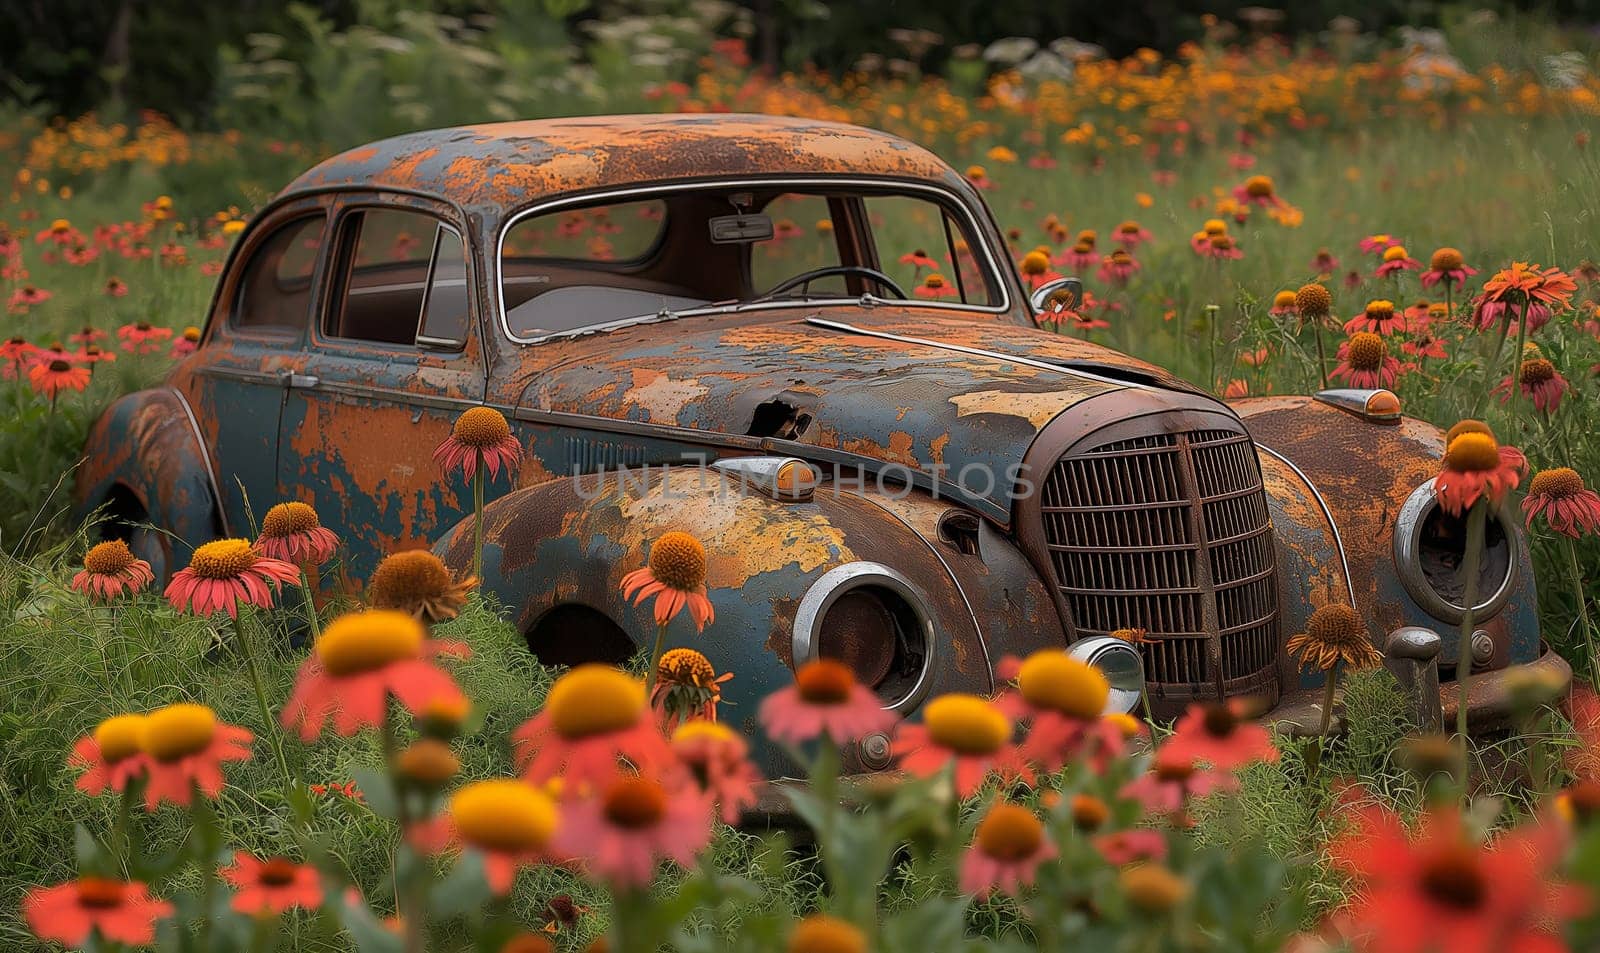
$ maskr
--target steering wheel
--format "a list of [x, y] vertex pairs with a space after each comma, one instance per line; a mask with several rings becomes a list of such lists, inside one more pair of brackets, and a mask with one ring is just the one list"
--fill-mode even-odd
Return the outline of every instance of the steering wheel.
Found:
[[761, 300], [776, 297], [798, 286], [808, 293], [810, 283], [821, 278], [837, 275], [856, 275], [870, 280], [900, 299], [909, 299], [908, 295], [893, 279], [880, 271], [869, 267], [852, 265], [838, 265], [819, 268], [804, 272], [783, 281], [755, 300]]

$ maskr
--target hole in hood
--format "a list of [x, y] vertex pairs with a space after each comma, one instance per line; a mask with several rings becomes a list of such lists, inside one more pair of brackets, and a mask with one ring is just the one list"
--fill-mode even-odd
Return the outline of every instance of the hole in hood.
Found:
[[797, 440], [805, 433], [812, 421], [811, 414], [794, 403], [780, 398], [764, 402], [756, 406], [749, 427], [746, 432], [747, 436]]

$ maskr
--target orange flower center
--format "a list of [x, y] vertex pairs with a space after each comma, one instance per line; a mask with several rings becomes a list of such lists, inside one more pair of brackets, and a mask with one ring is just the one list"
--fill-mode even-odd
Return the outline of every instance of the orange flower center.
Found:
[[345, 676], [376, 670], [395, 662], [418, 657], [427, 636], [422, 625], [413, 615], [395, 610], [371, 609], [341, 616], [328, 625], [314, 645], [314, 652], [328, 673], [335, 676]]
[[1150, 913], [1161, 913], [1170, 910], [1183, 900], [1189, 891], [1187, 883], [1167, 868], [1156, 864], [1138, 864], [1124, 869], [1119, 876], [1121, 886], [1136, 907]]
[[1116, 249], [1111, 253], [1110, 258], [1113, 263], [1119, 265], [1124, 265], [1128, 264], [1132, 261], [1131, 257], [1127, 251], [1123, 249]]
[[1092, 253], [1094, 249], [1093, 243], [1080, 240], [1074, 244], [1073, 250], [1075, 254], [1086, 255]]
[[575, 740], [630, 728], [637, 724], [646, 706], [645, 692], [641, 683], [620, 670], [604, 665], [591, 663], [578, 666], [557, 679], [548, 695], [545, 708], [556, 730], [564, 739]]
[[135, 561], [135, 557], [125, 542], [121, 540], [110, 540], [96, 545], [87, 552], [84, 559], [84, 567], [89, 573], [97, 575], [115, 575], [129, 568]]
[[945, 284], [945, 280], [941, 275], [935, 274], [930, 274], [925, 278], [924, 283], [925, 287], [932, 288], [942, 288]]
[[1296, 293], [1288, 290], [1278, 291], [1274, 298], [1273, 307], [1279, 309], [1287, 309], [1296, 305]]
[[1586, 488], [1581, 476], [1571, 468], [1562, 467], [1544, 470], [1536, 474], [1532, 479], [1529, 486], [1530, 496], [1545, 496], [1558, 499], [1576, 496]]
[[924, 714], [924, 722], [932, 742], [962, 755], [989, 755], [998, 752], [1012, 735], [1012, 724], [990, 701], [974, 695], [956, 693], [940, 696], [928, 704]]
[[1274, 184], [1270, 177], [1259, 174], [1248, 179], [1245, 184], [1246, 195], [1256, 198], [1270, 197], [1274, 192]]
[[1366, 639], [1367, 635], [1359, 615], [1352, 607], [1340, 604], [1329, 604], [1321, 607], [1314, 611], [1308, 622], [1307, 633], [1309, 640], [1320, 645], [1335, 646], [1354, 645]]
[[1347, 358], [1351, 368], [1364, 371], [1374, 371], [1380, 369], [1388, 355], [1388, 346], [1380, 335], [1369, 332], [1358, 332], [1350, 338], [1347, 347]]
[[142, 727], [141, 748], [148, 754], [160, 762], [173, 762], [206, 749], [214, 737], [217, 723], [215, 715], [211, 709], [203, 705], [188, 703], [179, 703], [164, 707], [145, 716]]
[[1034, 814], [1023, 806], [1001, 802], [992, 807], [977, 828], [975, 841], [979, 849], [988, 856], [1001, 861], [1015, 862], [1034, 856], [1043, 842], [1044, 834], [1042, 825]]
[[294, 881], [299, 869], [298, 865], [284, 858], [275, 857], [268, 860], [262, 864], [258, 874], [259, 882], [267, 886], [276, 887], [286, 886]]
[[1103, 674], [1095, 667], [1058, 650], [1045, 650], [1033, 654], [1022, 663], [1018, 675], [1018, 689], [1023, 698], [1035, 707], [1053, 710], [1080, 720], [1094, 719], [1103, 712], [1109, 693], [1109, 684]]
[[705, 655], [695, 650], [686, 648], [674, 648], [664, 653], [658, 662], [657, 676], [660, 681], [675, 684], [705, 687], [714, 684], [716, 676], [715, 669]]
[[643, 830], [657, 826], [665, 816], [667, 805], [667, 792], [657, 781], [637, 776], [621, 778], [611, 785], [604, 796], [603, 811], [606, 818], [612, 823], [626, 830]]
[[466, 784], [451, 797], [449, 810], [459, 836], [468, 844], [493, 851], [522, 853], [540, 850], [547, 844], [558, 823], [558, 810], [549, 796], [522, 781], [513, 779], [495, 779]]
[[1232, 248], [1233, 244], [1231, 237], [1225, 234], [1212, 235], [1209, 240], [1211, 247], [1221, 250], [1228, 250]]
[[447, 592], [453, 583], [449, 571], [438, 557], [426, 550], [410, 550], [390, 555], [383, 559], [373, 574], [369, 587], [369, 600], [372, 605], [390, 608], [406, 606], [438, 598]]
[[1499, 466], [1500, 461], [1498, 445], [1494, 438], [1486, 434], [1475, 432], [1466, 432], [1451, 441], [1444, 455], [1444, 463], [1447, 468], [1460, 472], [1485, 472], [1493, 470]]
[[1332, 306], [1332, 298], [1327, 288], [1320, 284], [1310, 283], [1301, 287], [1295, 294], [1295, 303], [1301, 314], [1310, 317], [1319, 317], [1328, 314]]
[[271, 538], [285, 538], [294, 534], [308, 531], [320, 527], [320, 521], [314, 509], [308, 504], [296, 501], [278, 504], [270, 508], [263, 518], [261, 526], [262, 535]]
[[255, 564], [259, 557], [249, 541], [241, 539], [223, 539], [204, 544], [195, 550], [188, 568], [194, 574], [202, 578], [217, 580], [237, 577]]
[[1071, 805], [1071, 812], [1075, 826], [1082, 830], [1096, 830], [1110, 819], [1110, 811], [1105, 802], [1098, 798], [1087, 794], [1074, 795]]
[[1439, 903], [1457, 910], [1470, 911], [1479, 908], [1486, 898], [1489, 888], [1480, 865], [1478, 852], [1468, 845], [1457, 844], [1440, 847], [1424, 862], [1420, 877], [1421, 885], [1428, 896]]
[[1189, 760], [1173, 758], [1158, 758], [1154, 766], [1154, 770], [1159, 780], [1166, 782], [1184, 782], [1193, 777], [1196, 771], [1195, 764]]
[[1020, 269], [1024, 274], [1037, 275], [1045, 273], [1049, 266], [1049, 257], [1043, 253], [1038, 251], [1032, 251], [1024, 256], [1020, 265]]
[[1392, 319], [1396, 307], [1391, 301], [1379, 299], [1371, 301], [1366, 307], [1365, 312], [1368, 317], [1380, 321]]
[[83, 876], [76, 882], [79, 905], [96, 908], [110, 908], [120, 906], [124, 896], [126, 884], [120, 881], [92, 876]]
[[148, 322], [140, 321], [135, 323], [135, 328], [140, 332], [147, 332], [152, 330], [152, 325]]
[[1097, 240], [1097, 233], [1093, 230], [1086, 229], [1080, 231], [1076, 238], [1077, 242], [1083, 243], [1092, 248]]
[[1122, 222], [1118, 229], [1120, 233], [1129, 235], [1138, 233], [1141, 229], [1138, 223], [1133, 221]]
[[116, 763], [140, 751], [145, 716], [132, 714], [122, 714], [105, 719], [94, 729], [93, 738], [100, 751], [101, 758], [108, 763]]
[[813, 914], [800, 921], [793, 930], [787, 948], [787, 953], [867, 953], [868, 947], [865, 935], [855, 926], [845, 921], [821, 914]]
[[836, 660], [823, 658], [805, 664], [796, 673], [797, 691], [802, 700], [812, 705], [834, 705], [843, 704], [849, 699], [855, 680], [852, 670], [845, 664]]
[[1482, 421], [1471, 419], [1465, 419], [1450, 427], [1445, 436], [1445, 443], [1447, 447], [1455, 438], [1465, 433], [1478, 433], [1486, 435], [1493, 439], [1494, 435], [1492, 430]]
[[697, 591], [705, 582], [707, 567], [707, 559], [704, 547], [695, 537], [685, 532], [673, 531], [663, 535], [652, 545], [649, 561], [650, 570], [655, 579], [670, 588], [687, 592]]
[[1432, 255], [1430, 263], [1432, 269], [1436, 271], [1452, 271], [1462, 268], [1464, 259], [1460, 251], [1451, 247], [1444, 247], [1436, 250]]
[[1553, 380], [1556, 374], [1554, 363], [1541, 357], [1522, 361], [1519, 372], [1519, 381], [1522, 385], [1531, 387]]
[[1407, 250], [1402, 246], [1396, 245], [1388, 248], [1383, 252], [1382, 258], [1384, 262], [1389, 263], [1399, 261], [1407, 257]]
[[1211, 219], [1206, 221], [1203, 227], [1203, 233], [1208, 236], [1216, 236], [1226, 234], [1226, 223], [1219, 219]]
[[185, 328], [182, 334], [182, 338], [186, 341], [193, 343], [199, 342], [202, 333], [198, 327], [190, 326]]
[[396, 757], [396, 767], [400, 774], [409, 780], [430, 787], [438, 787], [457, 775], [460, 769], [460, 761], [448, 744], [433, 738], [424, 738], [412, 743]]
[[456, 421], [453, 428], [453, 435], [461, 443], [471, 447], [481, 449], [493, 446], [510, 436], [510, 427], [504, 416], [497, 410], [487, 407], [475, 407], [464, 412]]

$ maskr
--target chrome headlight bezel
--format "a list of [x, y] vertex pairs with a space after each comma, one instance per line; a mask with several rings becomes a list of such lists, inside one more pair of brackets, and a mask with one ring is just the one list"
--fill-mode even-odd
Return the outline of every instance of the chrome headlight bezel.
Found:
[[902, 574], [885, 564], [868, 561], [856, 561], [837, 566], [822, 575], [807, 588], [798, 605], [791, 633], [791, 659], [795, 668], [820, 657], [821, 627], [829, 610], [843, 596], [861, 587], [877, 587], [902, 600], [915, 621], [909, 627], [921, 644], [923, 663], [911, 687], [900, 697], [885, 704], [884, 709], [904, 714], [917, 708], [930, 690], [934, 645], [934, 627], [926, 596]]
[[[1451, 624], [1460, 624], [1466, 615], [1466, 607], [1447, 599], [1430, 583], [1422, 564], [1423, 535], [1428, 519], [1439, 505], [1434, 478], [1430, 478], [1414, 490], [1402, 505], [1396, 517], [1393, 535], [1393, 553], [1397, 573], [1404, 588], [1417, 605], [1433, 617]], [[1496, 521], [1511, 547], [1511, 557], [1507, 561], [1506, 574], [1494, 591], [1480, 595], [1480, 601], [1473, 609], [1473, 620], [1481, 622], [1498, 613], [1508, 602], [1517, 584], [1519, 559], [1515, 558], [1521, 531], [1514, 521], [1507, 521], [1499, 511], [1491, 511], [1490, 518]]]

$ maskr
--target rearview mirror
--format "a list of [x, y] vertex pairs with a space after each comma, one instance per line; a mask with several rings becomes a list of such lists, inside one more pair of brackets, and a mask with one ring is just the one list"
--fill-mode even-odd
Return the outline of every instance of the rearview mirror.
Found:
[[771, 240], [775, 234], [773, 220], [765, 214], [752, 213], [719, 216], [709, 219], [710, 239], [714, 244], [749, 244]]
[[1030, 296], [1030, 303], [1035, 314], [1059, 313], [1065, 311], [1074, 311], [1081, 306], [1084, 297], [1082, 281], [1075, 277], [1065, 277], [1050, 281], [1033, 290]]

